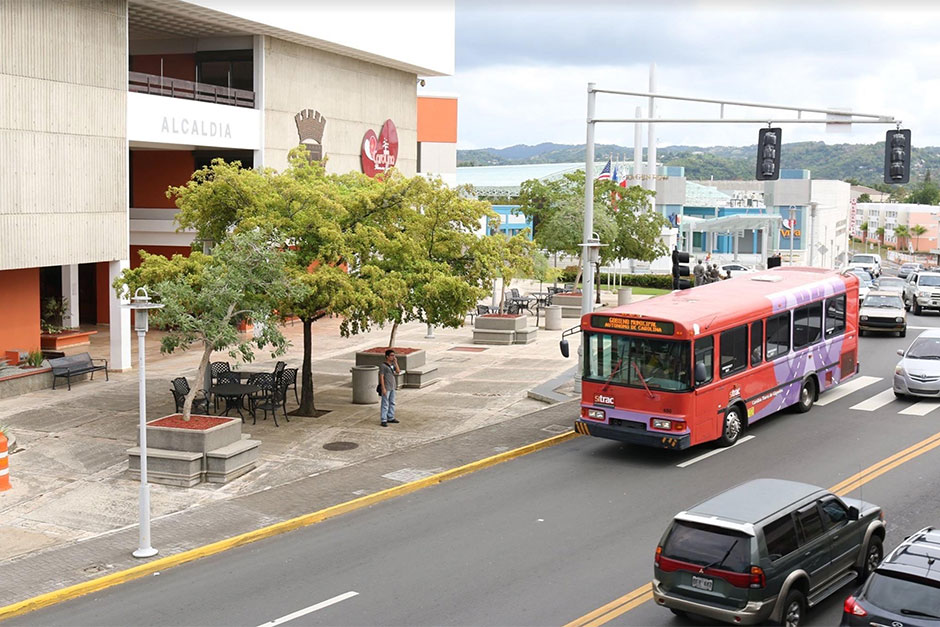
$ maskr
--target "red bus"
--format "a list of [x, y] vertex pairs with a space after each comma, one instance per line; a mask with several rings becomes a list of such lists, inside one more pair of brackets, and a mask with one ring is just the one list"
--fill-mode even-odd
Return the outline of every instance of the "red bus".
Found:
[[794, 404], [800, 412], [810, 411], [819, 393], [858, 373], [858, 279], [825, 269], [787, 267], [754, 273], [690, 289], [677, 291], [632, 304], [584, 315], [581, 322], [583, 358], [581, 414], [574, 427], [581, 434], [668, 449], [681, 449], [717, 439], [723, 445], [733, 445], [751, 423]]

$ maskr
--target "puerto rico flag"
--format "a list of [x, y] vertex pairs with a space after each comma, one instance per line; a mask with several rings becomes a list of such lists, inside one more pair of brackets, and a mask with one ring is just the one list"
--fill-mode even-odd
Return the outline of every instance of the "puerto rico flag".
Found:
[[612, 164], [609, 158], [606, 164], [597, 178], [597, 180], [611, 180], [611, 174]]

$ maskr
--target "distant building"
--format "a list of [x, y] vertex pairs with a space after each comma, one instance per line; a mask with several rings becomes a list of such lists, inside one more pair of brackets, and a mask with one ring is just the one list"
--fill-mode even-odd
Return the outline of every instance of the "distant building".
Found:
[[[868, 223], [867, 238], [868, 242], [879, 242], [877, 231], [880, 226], [884, 228], [884, 244], [897, 247], [899, 243], [902, 249], [912, 252], [931, 252], [938, 248], [938, 226], [940, 226], [940, 207], [929, 205], [879, 202], [874, 203], [857, 203], [857, 214], [853, 236], [862, 238], [861, 224]], [[912, 231], [905, 241], [899, 242], [894, 230], [901, 225], [906, 226], [909, 231], [918, 225], [926, 228], [925, 232], [917, 237]]]
[[871, 203], [878, 203], [889, 202], [890, 194], [878, 190], [870, 187], [859, 185], [851, 185], [851, 200], [858, 201], [859, 197], [866, 193], [869, 197]]

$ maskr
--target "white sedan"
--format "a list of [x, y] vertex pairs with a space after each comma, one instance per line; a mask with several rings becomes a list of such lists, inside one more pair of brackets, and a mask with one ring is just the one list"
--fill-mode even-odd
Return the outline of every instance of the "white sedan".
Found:
[[728, 278], [741, 275], [755, 271], [752, 269], [737, 263], [729, 263], [718, 267], [722, 275]]

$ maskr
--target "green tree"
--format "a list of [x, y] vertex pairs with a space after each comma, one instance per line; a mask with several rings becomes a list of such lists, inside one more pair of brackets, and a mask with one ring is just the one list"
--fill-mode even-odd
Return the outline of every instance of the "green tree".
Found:
[[880, 226], [876, 229], [876, 233], [878, 237], [879, 245], [879, 252], [880, 254], [881, 248], [884, 244], [885, 226]]
[[910, 237], [910, 231], [907, 225], [897, 225], [894, 229], [894, 233], [896, 240], [897, 249], [902, 251], [902, 248], [907, 248], [904, 244], [905, 240]]
[[940, 204], [940, 187], [931, 180], [930, 170], [928, 168], [923, 179], [911, 192], [907, 197], [906, 202], [914, 204], [935, 205]]
[[[184, 403], [183, 419], [189, 421], [193, 401], [204, 378], [213, 351], [227, 350], [232, 358], [250, 362], [254, 357], [252, 344], [260, 349], [270, 345], [272, 357], [285, 353], [287, 342], [279, 330], [274, 303], [284, 299], [289, 286], [285, 270], [285, 259], [290, 253], [280, 251], [266, 235], [258, 231], [231, 235], [215, 245], [210, 256], [195, 251], [188, 257], [176, 255], [169, 259], [141, 251], [142, 264], [137, 268], [125, 270], [113, 283], [119, 295], [128, 289], [132, 295], [140, 287], [147, 287], [153, 301], [165, 306], [151, 313], [153, 326], [167, 331], [162, 339], [161, 352], [168, 353], [184, 350], [195, 344], [202, 348], [203, 352], [194, 384]], [[256, 335], [251, 339], [244, 339], [233, 324], [238, 315], [250, 316], [255, 323]]]
[[863, 243], [867, 243], [867, 240], [869, 228], [869, 223], [870, 222], [866, 221], [860, 224], [859, 229], [862, 234], [863, 238]]
[[868, 203], [872, 202], [870, 195], [867, 193], [863, 193], [858, 196], [857, 202], [862, 203]]
[[913, 236], [915, 241], [914, 247], [915, 251], [919, 250], [919, 238], [926, 233], [928, 229], [922, 225], [916, 224], [910, 228], [910, 232]]
[[500, 312], [504, 311], [506, 290], [513, 279], [523, 276], [531, 276], [535, 274], [535, 259], [537, 252], [534, 242], [530, 240], [527, 228], [523, 232], [510, 237], [502, 233], [496, 233], [485, 238], [481, 247], [481, 253], [494, 262], [495, 275], [501, 279], [503, 289], [500, 296], [499, 307]]

